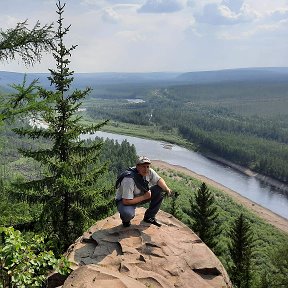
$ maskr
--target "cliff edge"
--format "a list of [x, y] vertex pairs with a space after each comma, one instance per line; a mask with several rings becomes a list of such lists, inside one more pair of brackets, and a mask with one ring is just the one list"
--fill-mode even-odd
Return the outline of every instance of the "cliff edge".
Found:
[[63, 288], [91, 288], [95, 287], [108, 288], [145, 288], [149, 287], [158, 288], [211, 288], [233, 287], [224, 268], [218, 259], [213, 253], [199, 238], [194, 232], [181, 222], [169, 214], [159, 210], [156, 218], [163, 224], [160, 228], [142, 221], [145, 210], [144, 208], [137, 208], [135, 217], [130, 227], [126, 228], [122, 227], [118, 213], [98, 222], [93, 226], [70, 247], [67, 254], [72, 264], [73, 271], [64, 283]]

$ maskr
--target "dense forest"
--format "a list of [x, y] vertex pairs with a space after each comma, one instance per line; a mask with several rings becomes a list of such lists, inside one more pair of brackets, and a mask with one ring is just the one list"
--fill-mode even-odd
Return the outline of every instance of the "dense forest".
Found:
[[[26, 202], [19, 201], [10, 194], [12, 182], [22, 181], [41, 178], [45, 174], [41, 166], [38, 162], [30, 158], [23, 157], [18, 151], [21, 148], [38, 148], [48, 145], [40, 142], [36, 143], [32, 140], [22, 138], [18, 136], [10, 130], [14, 126], [6, 125], [1, 130], [1, 138], [6, 145], [2, 146], [0, 153], [1, 163], [0, 169], [1, 181], [0, 210], [1, 211], [0, 226], [7, 226], [11, 225], [15, 227], [20, 227], [35, 223], [40, 213], [41, 205], [35, 204], [30, 205]], [[103, 139], [96, 137], [95, 140], [85, 140], [89, 144], [93, 142], [102, 143], [102, 148], [98, 160], [94, 163], [95, 167], [99, 166], [106, 165], [105, 171], [101, 176], [98, 185], [110, 191], [110, 199], [114, 199], [114, 186], [116, 177], [125, 169], [134, 165], [136, 157], [137, 157], [135, 147], [126, 141], [119, 143], [113, 140]], [[115, 211], [113, 204], [105, 215], [95, 216], [95, 218], [90, 219], [89, 224], [103, 217], [110, 215], [110, 213]]]
[[[228, 247], [230, 242], [228, 232], [238, 215], [243, 212], [253, 232], [253, 251], [251, 268], [252, 280], [250, 287], [265, 287], [265, 280], [272, 287], [276, 287], [277, 279], [285, 276], [286, 270], [280, 271], [275, 263], [275, 256], [280, 261], [279, 254], [284, 248], [287, 242], [287, 236], [264, 222], [232, 200], [222, 192], [217, 190], [212, 187], [208, 187], [214, 196], [213, 204], [217, 210], [217, 218], [213, 220], [218, 227], [218, 234], [214, 239], [214, 251], [224, 265], [227, 270], [231, 269], [232, 262]], [[46, 235], [47, 250], [52, 248], [47, 234], [36, 225], [29, 225], [38, 222], [43, 206], [38, 204], [28, 203], [14, 198], [11, 192], [11, 183], [25, 179], [38, 178], [42, 171], [37, 163], [31, 159], [23, 157], [19, 154], [17, 148], [46, 146], [48, 144], [34, 142], [18, 136], [11, 132], [7, 133], [12, 127], [6, 124], [2, 131], [1, 136], [12, 144], [2, 147], [1, 159], [7, 162], [1, 166], [2, 175], [0, 204], [1, 218], [0, 226], [8, 226], [12, 225], [31, 237], [31, 232]], [[97, 143], [103, 142], [98, 161], [94, 165], [100, 167], [106, 163], [106, 169], [98, 180], [98, 187], [106, 187], [110, 192], [109, 197], [114, 198], [114, 187], [116, 176], [127, 167], [134, 165], [136, 157], [135, 147], [126, 141], [120, 143], [108, 139], [94, 138]], [[167, 181], [172, 189], [178, 192], [177, 198], [165, 198], [161, 209], [173, 215], [192, 228], [195, 219], [189, 215], [191, 210], [189, 203], [190, 199], [195, 199], [197, 190], [202, 184], [198, 181], [180, 173], [176, 174], [174, 171], [156, 170]], [[88, 220], [86, 226], [80, 227], [84, 230], [97, 220], [111, 215], [116, 212], [116, 207], [112, 204], [105, 214], [96, 215]], [[93, 140], [87, 140], [87, 143], [91, 142]]]
[[96, 119], [112, 119], [116, 121], [140, 125], [145, 129], [145, 127], [155, 127], [160, 131], [164, 131], [173, 135], [177, 135], [187, 140], [201, 152], [222, 157], [225, 159], [281, 181], [287, 184], [288, 178], [288, 168], [287, 164], [288, 154], [287, 137], [288, 133], [288, 113], [286, 108], [288, 103], [288, 84], [284, 82], [228, 82], [223, 83], [172, 85], [153, 87], [147, 86], [143, 88], [139, 85], [117, 85], [107, 88], [106, 94], [96, 91], [86, 104], [90, 118]]

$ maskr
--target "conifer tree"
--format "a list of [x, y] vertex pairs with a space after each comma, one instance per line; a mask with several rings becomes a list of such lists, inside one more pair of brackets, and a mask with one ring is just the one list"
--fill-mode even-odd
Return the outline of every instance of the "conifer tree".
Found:
[[285, 244], [277, 249], [274, 255], [273, 254], [272, 263], [274, 264], [274, 268], [272, 272], [274, 272], [272, 275], [272, 283], [270, 287], [288, 287], [288, 243], [285, 243]]
[[288, 287], [288, 276], [287, 278], [288, 272], [288, 243], [284, 243], [275, 249], [272, 253], [271, 258], [271, 262], [272, 266], [270, 266], [262, 272], [261, 283], [260, 287], [263, 288], [284, 288]]
[[203, 182], [199, 188], [198, 188], [195, 196], [195, 200], [191, 196], [190, 200], [190, 211], [185, 211], [193, 220], [191, 225], [192, 230], [196, 232], [204, 243], [212, 249], [216, 246], [217, 241], [216, 240], [217, 236], [220, 234], [220, 230], [219, 225], [215, 222], [218, 216], [217, 209], [213, 195], [209, 190], [204, 182]]
[[[80, 135], [95, 132], [106, 123], [106, 121], [99, 124], [86, 126], [81, 123], [81, 118], [77, 113], [82, 101], [90, 91], [89, 87], [82, 91], [78, 90], [70, 91], [70, 86], [73, 80], [73, 72], [69, 68], [71, 52], [77, 47], [75, 46], [68, 48], [64, 45], [64, 38], [71, 27], [63, 27], [63, 14], [65, 6], [59, 0], [57, 4], [58, 22], [58, 29], [56, 33], [56, 44], [53, 50], [53, 55], [56, 61], [56, 70], [49, 69], [51, 75], [49, 79], [56, 89], [51, 91], [38, 87], [30, 87], [30, 98], [26, 97], [24, 102], [34, 113], [34, 117], [37, 117], [47, 124], [47, 129], [35, 126], [24, 127], [14, 130], [20, 135], [35, 139], [43, 139], [50, 142], [48, 147], [35, 150], [25, 148], [20, 151], [24, 156], [32, 158], [40, 162], [44, 168], [43, 178], [16, 184], [18, 197], [31, 203], [43, 203], [43, 208], [41, 219], [43, 226], [47, 233], [53, 236], [57, 246], [58, 252], [62, 252], [70, 244], [82, 233], [89, 218], [99, 219], [105, 215], [113, 205], [108, 205], [112, 200], [107, 196], [111, 191], [97, 186], [97, 179], [105, 172], [105, 166], [97, 167], [96, 163], [100, 153], [101, 142], [80, 140]], [[23, 99], [19, 102], [22, 86], [17, 86], [19, 92], [13, 102], [17, 104], [23, 103]]]
[[[17, 56], [21, 58], [25, 65], [32, 65], [36, 63], [41, 61], [42, 53], [51, 51], [54, 44], [54, 38], [55, 34], [53, 30], [53, 24], [47, 24], [42, 26], [38, 20], [31, 30], [28, 27], [28, 22], [26, 19], [25, 21], [17, 23], [16, 27], [5, 30], [0, 28], [0, 62], [6, 62], [17, 59]], [[3, 120], [7, 119], [10, 115], [2, 112], [8, 109], [4, 104], [6, 101], [5, 96], [0, 93], [0, 127], [3, 123]], [[30, 84], [34, 85], [35, 81]], [[25, 79], [23, 83], [27, 83]]]
[[53, 46], [54, 37], [53, 28], [53, 24], [41, 26], [40, 22], [38, 20], [32, 29], [29, 29], [27, 20], [23, 22], [17, 23], [16, 27], [4, 31], [0, 28], [0, 62], [4, 61], [15, 60], [16, 56], [20, 56], [21, 60], [27, 65], [32, 65], [36, 62], [40, 62], [42, 52], [49, 52]]
[[252, 230], [250, 224], [244, 219], [244, 215], [240, 214], [233, 225], [229, 234], [231, 241], [229, 248], [230, 253], [233, 264], [230, 270], [229, 275], [234, 286], [238, 288], [247, 288], [251, 287], [251, 265], [252, 251], [253, 241]]

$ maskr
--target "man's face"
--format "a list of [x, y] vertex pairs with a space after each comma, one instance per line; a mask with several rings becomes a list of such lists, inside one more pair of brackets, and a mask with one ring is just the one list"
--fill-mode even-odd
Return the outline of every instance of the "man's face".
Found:
[[144, 177], [144, 176], [148, 176], [149, 175], [149, 171], [150, 165], [149, 163], [145, 163], [143, 164], [139, 164], [136, 166], [138, 173]]

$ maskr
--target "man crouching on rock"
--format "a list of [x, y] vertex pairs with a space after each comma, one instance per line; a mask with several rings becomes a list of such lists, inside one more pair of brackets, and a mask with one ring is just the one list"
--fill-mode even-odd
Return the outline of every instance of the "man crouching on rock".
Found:
[[149, 208], [146, 210], [143, 221], [160, 227], [161, 225], [155, 218], [156, 215], [160, 208], [163, 198], [163, 192], [165, 192], [169, 195], [171, 195], [172, 191], [161, 177], [150, 167], [151, 162], [146, 156], [140, 156], [136, 162], [136, 167], [129, 168], [118, 177], [116, 183], [116, 204], [124, 227], [129, 227], [131, 224], [131, 219], [133, 219], [135, 215], [135, 210], [138, 204], [150, 202]]

